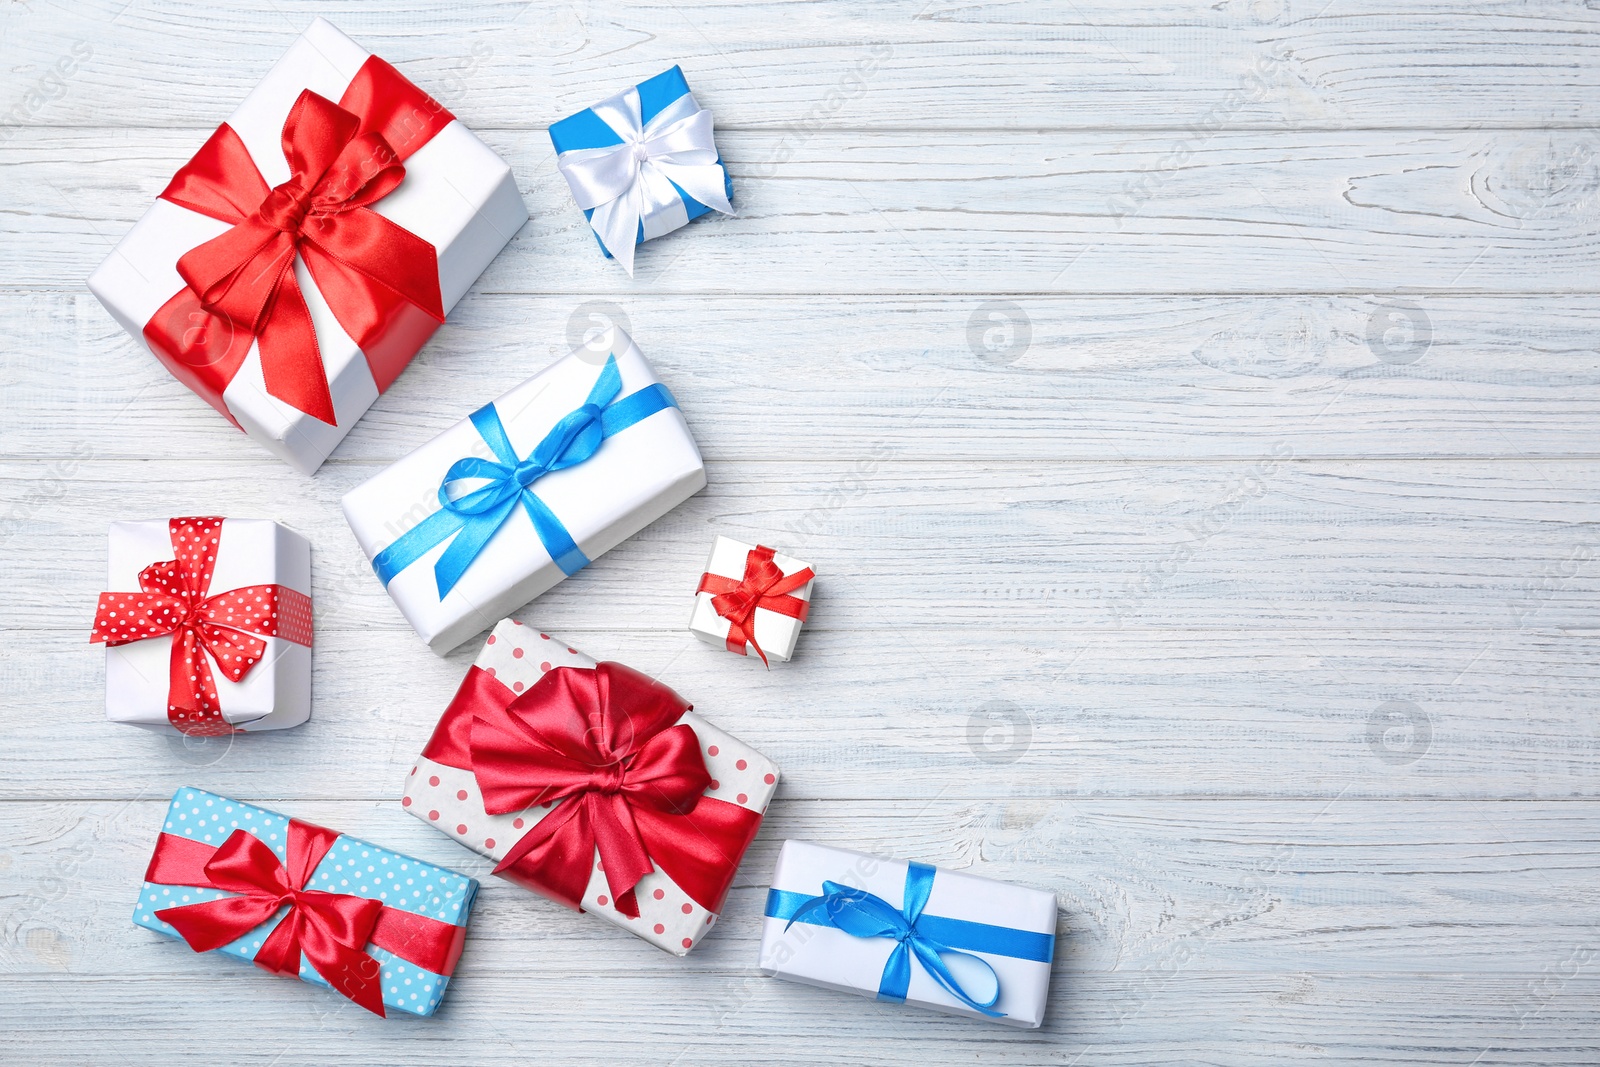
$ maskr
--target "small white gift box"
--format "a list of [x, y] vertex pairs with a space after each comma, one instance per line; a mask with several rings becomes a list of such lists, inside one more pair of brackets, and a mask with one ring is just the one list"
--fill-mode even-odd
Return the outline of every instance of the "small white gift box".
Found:
[[[342, 506], [353, 533], [408, 622], [441, 656], [541, 594], [682, 503], [705, 485], [704, 463], [680, 410], [632, 339], [618, 329], [609, 351], [582, 346], [346, 494]], [[441, 504], [441, 490], [449, 490], [453, 503]]]
[[106, 712], [110, 721], [194, 734], [274, 730], [298, 726], [310, 716], [312, 619], [309, 541], [270, 520], [207, 517], [114, 522], [110, 527], [107, 591], [100, 596], [92, 640], [106, 642]]
[[961, 873], [792, 840], [784, 842], [767, 896], [759, 965], [764, 974], [813, 985], [1026, 1028], [1039, 1027], [1044, 1015], [1053, 955], [1057, 910], [1054, 894]]
[[[529, 217], [508, 165], [444, 108], [327, 22], [318, 17], [186, 166], [89, 279], [89, 288], [125, 330], [146, 346], [176, 377], [265, 447], [303, 473], [314, 472]], [[201, 276], [217, 283], [203, 300], [189, 280]], [[242, 240], [225, 250], [213, 242], [233, 231]], [[284, 150], [293, 139], [300, 170], [293, 171]], [[238, 308], [229, 304], [229, 290], [246, 298]], [[243, 321], [245, 306], [262, 320]], [[201, 267], [192, 256], [214, 252]], [[261, 339], [271, 338], [265, 365]]]
[[808, 611], [815, 578], [808, 564], [764, 546], [752, 545], [719, 535], [715, 540], [699, 585], [689, 624], [690, 631], [704, 641], [745, 656], [753, 651], [762, 659], [790, 660]]
[[[403, 808], [478, 853], [500, 864], [527, 838], [540, 833], [547, 818], [571, 832], [595, 814], [589, 811], [569, 821], [564, 806], [602, 798], [568, 794], [546, 803], [532, 803], [491, 814], [481, 750], [482, 731], [514, 711], [514, 761], [532, 766], [536, 755], [550, 755], [541, 738], [566, 738], [558, 772], [562, 781], [572, 782], [594, 758], [602, 769], [618, 767], [650, 777], [651, 746], [666, 740], [660, 732], [646, 738], [634, 717], [624, 720], [616, 706], [582, 708], [586, 729], [568, 730], [544, 717], [565, 695], [552, 673], [567, 667], [583, 674], [620, 666], [600, 663], [559, 639], [508, 619], [497, 624], [406, 781]], [[746, 849], [777, 787], [778, 766], [755, 750], [678, 703], [669, 710], [670, 730], [690, 729], [709, 783], [690, 812], [677, 819], [650, 803], [658, 790], [647, 781], [645, 809], [634, 807], [625, 825], [638, 827], [654, 868], [628, 890], [630, 915], [605, 871], [605, 844], [585, 850], [575, 879], [566, 879], [571, 897], [553, 891], [541, 868], [510, 866], [499, 873], [549, 897], [597, 915], [675, 955], [686, 955], [713, 924]], [[572, 739], [582, 734], [584, 746], [604, 741], [611, 751], [593, 757], [572, 753]], [[613, 676], [598, 689], [615, 702], [623, 690]], [[621, 796], [637, 795], [625, 778], [619, 783]], [[689, 843], [676, 854], [668, 847], [675, 840]], [[666, 689], [667, 699], [682, 701]]]

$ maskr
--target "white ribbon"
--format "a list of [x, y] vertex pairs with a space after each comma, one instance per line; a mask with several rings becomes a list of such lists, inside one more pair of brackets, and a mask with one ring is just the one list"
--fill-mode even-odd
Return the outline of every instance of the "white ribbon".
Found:
[[608, 251], [632, 276], [635, 244], [641, 222], [645, 241], [669, 232], [688, 223], [687, 210], [673, 183], [701, 203], [730, 216], [735, 213], [725, 193], [725, 174], [717, 159], [711, 112], [699, 108], [688, 92], [643, 124], [639, 93], [636, 87], [591, 108], [623, 143], [599, 148], [571, 150], [558, 154], [557, 163], [581, 209], [593, 209], [590, 223]]

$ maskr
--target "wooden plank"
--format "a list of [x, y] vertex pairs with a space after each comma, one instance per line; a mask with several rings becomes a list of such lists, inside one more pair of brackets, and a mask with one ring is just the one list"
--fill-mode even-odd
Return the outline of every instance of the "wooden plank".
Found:
[[[1309, 953], [1322, 973], [1536, 974], [1594, 935], [1592, 919], [1569, 902], [1597, 877], [1600, 806], [1592, 802], [1491, 804], [1457, 801], [1229, 801], [1169, 800], [1085, 801], [1056, 798], [976, 805], [940, 797], [915, 806], [877, 798], [811, 802], [778, 799], [742, 868], [728, 909], [689, 963], [709, 973], [741, 973], [753, 965], [770, 870], [785, 837], [815, 839], [1037, 886], [1060, 898], [1060, 973], [1148, 971], [1181, 956], [1195, 973], [1283, 973], [1301, 970]], [[10, 871], [23, 888], [7, 902], [7, 928], [17, 932], [8, 970], [23, 975], [182, 976], [196, 961], [127, 919], [167, 798], [111, 803], [25, 801], [0, 805]], [[464, 962], [472, 975], [522, 974], [538, 982], [583, 972], [607, 979], [641, 967], [660, 975], [686, 966], [615, 928], [554, 904], [491, 875], [486, 862], [388, 803], [339, 801], [284, 804], [287, 812], [479, 877], [484, 887]]]
[[[807, 629], [797, 660], [768, 673], [676, 630], [555, 630], [592, 655], [620, 660], [663, 679], [716, 723], [759, 748], [782, 766], [784, 801], [939, 797], [1004, 808], [1011, 799], [1066, 797], [1568, 798], [1600, 796], [1600, 734], [1592, 709], [1600, 677], [1592, 638], [1543, 632], [1299, 631], [1059, 632], [1024, 625], [910, 626], [873, 633]], [[241, 797], [396, 800], [412, 764], [477, 651], [470, 646], [443, 660], [424, 654], [409, 631], [323, 627], [316, 637], [313, 720], [293, 730], [221, 740], [188, 740], [103, 722], [102, 654], [81, 631], [9, 631], [0, 708], [11, 775], [0, 777], [0, 800], [122, 798], [198, 783]], [[594, 610], [589, 621], [626, 619], [622, 612]], [[518, 614], [540, 626], [538, 607]]]
[[[1080, 629], [1106, 634], [1145, 629], [1335, 630], [1435, 628], [1497, 634], [1529, 628], [1592, 627], [1599, 590], [1600, 461], [1440, 461], [1393, 464], [1295, 460], [1280, 447], [1252, 462], [1228, 464], [968, 464], [886, 460], [868, 468], [849, 462], [710, 464], [709, 488], [540, 599], [526, 616], [557, 632], [611, 619], [674, 632], [682, 626], [713, 532], [786, 547], [811, 563], [822, 577], [810, 628], [847, 630], [878, 642], [931, 622], [998, 631]], [[62, 612], [63, 603], [88, 612], [104, 578], [104, 525], [109, 519], [187, 514], [269, 515], [312, 539], [320, 624], [397, 631], [405, 626], [350, 536], [338, 505], [341, 494], [377, 469], [371, 464], [333, 463], [311, 482], [269, 459], [247, 468], [208, 458], [176, 463], [76, 460], [0, 463], [0, 485], [14, 520], [5, 528], [14, 557], [3, 626], [81, 632], [81, 616]]]
[[[1561, 983], [1560, 994], [1540, 1000], [1527, 979], [1456, 975], [1380, 976], [1332, 974], [1204, 975], [1181, 973], [1154, 983], [1151, 975], [1095, 975], [1059, 980], [1045, 1028], [1028, 1032], [981, 1024], [761, 978], [752, 969], [736, 976], [706, 976], [681, 963], [661, 972], [592, 978], [581, 972], [535, 986], [512, 975], [456, 980], [439, 1014], [428, 1022], [380, 1020], [329, 1000], [332, 994], [261, 973], [241, 973], [235, 962], [186, 960], [160, 983], [111, 979], [0, 979], [0, 990], [18, 1021], [7, 1041], [25, 1063], [72, 1065], [104, 1059], [110, 1048], [119, 1064], [165, 1066], [201, 1034], [226, 1034], [236, 1062], [291, 1067], [319, 1067], [336, 1055], [341, 1065], [387, 1067], [396, 1062], [461, 1062], [522, 1067], [532, 1060], [557, 1067], [607, 1062], [814, 1067], [823, 1056], [830, 1063], [907, 1065], [1001, 1061], [1021, 1067], [1157, 1067], [1194, 1061], [1260, 1067], [1334, 1062], [1379, 1067], [1472, 1063], [1480, 1067], [1590, 1067], [1597, 1053], [1591, 1023], [1600, 991], [1586, 975]], [[1518, 1005], [1541, 1004], [1539, 1014], [1524, 1025]], [[248, 1012], [218, 990], [241, 993], [248, 988]]]
[[[1591, 974], [1593, 926], [1569, 904], [1593, 882], [1599, 809], [1593, 803], [1536, 805], [1343, 801], [1294, 804], [1176, 802], [1042, 803], [975, 808], [936, 802], [919, 811], [879, 802], [775, 806], [720, 926], [687, 961], [651, 951], [625, 934], [489, 878], [457, 977], [440, 1015], [428, 1026], [381, 1025], [317, 991], [186, 950], [130, 925], [126, 912], [163, 802], [105, 805], [30, 803], [0, 805], [8, 865], [31, 889], [7, 899], [9, 1037], [32, 1063], [78, 1054], [106, 1027], [138, 1033], [122, 1059], [153, 1063], [160, 1050], [225, 1023], [233, 1044], [268, 1048], [278, 1062], [319, 1062], [316, 1050], [337, 1039], [355, 1062], [374, 1055], [449, 1056], [444, 1040], [470, 1041], [476, 1062], [524, 1062], [532, 1040], [550, 1063], [682, 1058], [686, 1062], [816, 1062], [798, 1051], [823, 1031], [838, 1049], [872, 1048], [875, 1063], [1003, 1056], [1007, 1062], [1169, 1063], [1203, 1049], [1220, 1062], [1452, 1063], [1590, 1063], [1596, 1044], [1584, 1026], [1600, 999]], [[1050, 1017], [1041, 1031], [1015, 1032], [863, 1002], [755, 977], [760, 891], [782, 837], [821, 834], [845, 846], [881, 849], [1056, 890], [1063, 910]], [[430, 860], [473, 870], [469, 855], [395, 809], [346, 803], [293, 805], [292, 813], [396, 845]], [[537, 988], [538, 1035], [514, 1022]], [[250, 1011], [215, 993], [219, 982], [250, 997]]]
[[[942, 0], [863, 0], [825, 5], [715, 0], [666, 4], [577, 4], [505, 0], [450, 9], [414, 0], [372, 8], [355, 0], [278, 0], [269, 11], [233, 10], [194, 2], [153, 5], [99, 0], [92, 3], [33, 5], [8, 12], [0, 99], [9, 101], [5, 124], [178, 126], [214, 124], [226, 115], [312, 18], [322, 14], [435, 94], [465, 120], [480, 127], [538, 128], [677, 62], [722, 127], [784, 129], [797, 144], [816, 126], [868, 129], [931, 128], [999, 129], [1260, 126], [1421, 126], [1442, 129], [1518, 125], [1593, 126], [1600, 114], [1595, 11], [1555, 0], [1489, 4], [1416, 0], [1365, 10], [1338, 3], [1264, 0], [1198, 6], [1166, 0], [1081, 0], [1064, 6], [1007, 1], [978, 7]], [[175, 48], [177, 40], [203, 40], [207, 47]]]
[[[868, 464], [887, 458], [965, 460], [1258, 459], [1282, 441], [1300, 458], [1598, 455], [1592, 428], [1600, 418], [1600, 296], [1519, 297], [1255, 296], [1020, 296], [1002, 304], [980, 296], [754, 298], [735, 296], [685, 298], [644, 292], [603, 298], [481, 292], [472, 294], [334, 454], [337, 460], [391, 461], [560, 354], [597, 323], [622, 319], [685, 406], [705, 455], [718, 460], [782, 460], [820, 455]], [[0, 310], [21, 350], [51, 355], [9, 361], [0, 448], [13, 457], [184, 458], [203, 455], [255, 467], [268, 458], [174, 380], [84, 291], [0, 291]]]
[[[757, 172], [778, 150], [781, 134], [731, 131], [718, 141], [738, 189], [738, 218], [716, 215], [652, 243], [640, 257], [638, 278], [659, 292], [769, 294], [843, 292], [859, 294], [1206, 293], [1424, 291], [1594, 293], [1594, 255], [1600, 247], [1600, 180], [1593, 132], [1555, 131], [1449, 133], [1359, 130], [1335, 132], [1223, 131], [1193, 151], [1175, 151], [1171, 133], [899, 132], [820, 132], [766, 178]], [[0, 220], [0, 265], [15, 286], [76, 289], [201, 141], [203, 130], [25, 129], [6, 146], [0, 181], [26, 193]], [[510, 160], [534, 217], [479, 280], [479, 291], [612, 293], [629, 284], [616, 265], [603, 259], [539, 131], [492, 131], [486, 140]]]

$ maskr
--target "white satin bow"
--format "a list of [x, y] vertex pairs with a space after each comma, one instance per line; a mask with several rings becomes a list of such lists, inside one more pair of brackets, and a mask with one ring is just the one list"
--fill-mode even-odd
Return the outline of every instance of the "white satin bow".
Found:
[[735, 213], [725, 193], [725, 174], [717, 159], [711, 112], [699, 108], [691, 94], [686, 93], [644, 124], [638, 91], [635, 87], [590, 109], [621, 138], [622, 144], [597, 148], [571, 150], [558, 154], [557, 163], [581, 209], [594, 209], [589, 223], [613, 257], [632, 275], [635, 244], [641, 223], [645, 240], [668, 233], [690, 221], [674, 183], [697, 201], [727, 215]]

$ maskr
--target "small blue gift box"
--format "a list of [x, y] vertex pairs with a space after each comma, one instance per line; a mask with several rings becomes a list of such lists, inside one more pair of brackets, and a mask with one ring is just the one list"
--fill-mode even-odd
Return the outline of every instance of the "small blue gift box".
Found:
[[174, 794], [132, 919], [137, 925], [189, 943], [196, 951], [215, 951], [336, 990], [377, 1015], [387, 1008], [427, 1017], [438, 1007], [459, 956], [478, 881], [342, 834], [195, 788], [183, 787]]
[[[684, 225], [714, 209], [731, 214], [732, 184], [713, 141], [710, 114], [698, 108], [681, 69], [676, 66], [618, 95], [554, 123], [548, 130], [562, 171], [592, 227], [606, 257], [622, 259], [631, 271], [632, 249], [607, 247], [607, 217], [595, 218], [601, 201], [636, 202], [611, 229], [612, 234], [627, 233], [626, 214], [630, 210], [639, 220], [633, 231], [635, 246]], [[663, 165], [652, 174], [650, 161]]]

